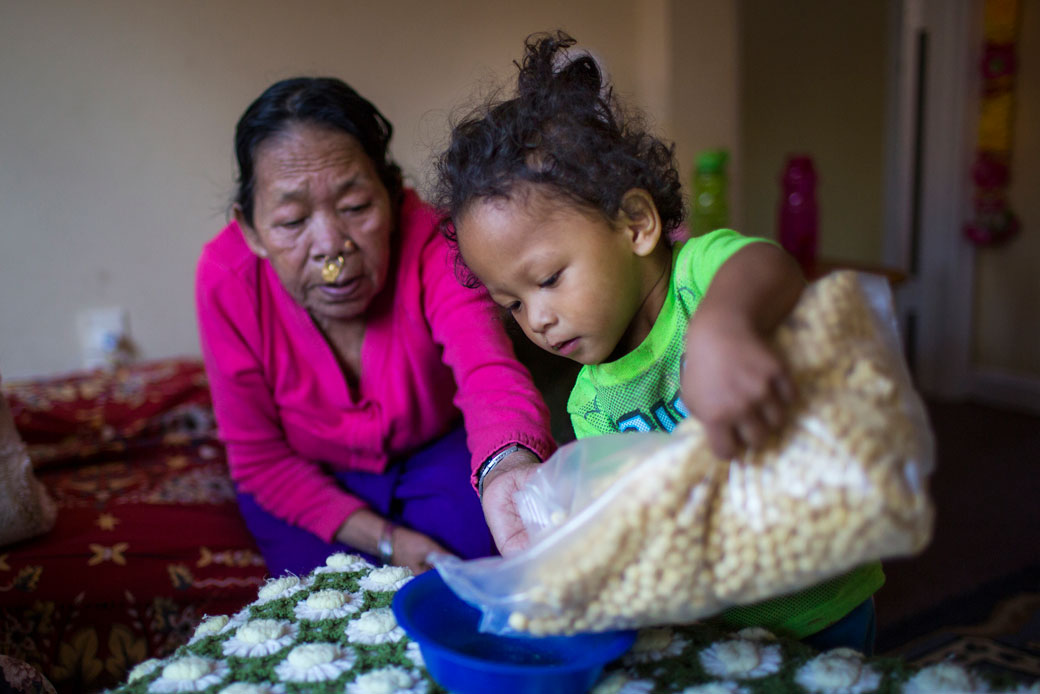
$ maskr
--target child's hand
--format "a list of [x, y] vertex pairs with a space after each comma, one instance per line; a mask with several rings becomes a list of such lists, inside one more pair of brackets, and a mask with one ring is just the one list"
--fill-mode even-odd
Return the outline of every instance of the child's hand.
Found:
[[716, 455], [724, 459], [733, 458], [743, 447], [756, 448], [764, 444], [770, 434], [781, 428], [786, 419], [787, 406], [794, 400], [795, 389], [781, 361], [748, 321], [735, 314], [698, 311], [691, 320], [686, 342], [686, 363], [681, 377], [682, 397], [691, 414], [704, 425], [710, 446]]

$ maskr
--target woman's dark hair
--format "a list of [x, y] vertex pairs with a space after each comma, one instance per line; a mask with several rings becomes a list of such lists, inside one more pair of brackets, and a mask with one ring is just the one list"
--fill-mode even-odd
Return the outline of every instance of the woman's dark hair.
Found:
[[392, 125], [371, 103], [340, 79], [298, 77], [280, 81], [267, 88], [246, 110], [237, 123], [235, 134], [235, 149], [239, 172], [234, 200], [241, 208], [246, 221], [253, 223], [255, 188], [255, 156], [260, 145], [271, 137], [281, 134], [295, 124], [309, 124], [323, 126], [344, 132], [356, 138], [373, 163], [395, 209], [402, 193], [402, 178], [400, 168], [389, 155], [388, 147], [393, 131]]
[[[535, 34], [526, 39], [514, 98], [506, 100], [491, 99], [454, 125], [448, 147], [435, 161], [436, 179], [433, 200], [441, 212], [441, 232], [457, 245], [454, 224], [472, 201], [481, 198], [509, 198], [519, 184], [532, 183], [615, 220], [625, 193], [634, 187], [648, 190], [662, 220], [664, 242], [681, 223], [685, 212], [681, 182], [674, 159], [674, 149], [649, 133], [641, 117], [622, 108], [594, 59], [589, 54], [568, 55], [567, 51], [576, 41], [563, 31], [550, 34]], [[477, 283], [462, 267], [461, 279], [470, 286]]]

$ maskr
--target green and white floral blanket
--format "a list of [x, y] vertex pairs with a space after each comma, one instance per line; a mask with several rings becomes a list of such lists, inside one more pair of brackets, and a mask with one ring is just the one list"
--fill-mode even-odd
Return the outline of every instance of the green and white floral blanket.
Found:
[[[121, 694], [169, 694], [187, 692], [214, 694], [432, 694], [445, 691], [426, 674], [419, 649], [397, 624], [390, 606], [395, 592], [412, 577], [410, 570], [399, 567], [376, 568], [356, 555], [338, 553], [328, 557], [327, 564], [302, 579], [290, 575], [270, 581], [259, 590], [258, 599], [233, 616], [209, 616], [198, 627], [191, 641], [165, 660], [148, 660], [134, 667], [127, 683], [112, 691]], [[798, 642], [780, 639], [760, 629], [747, 629], [730, 635], [697, 625], [642, 630], [632, 651], [608, 667], [593, 694], [766, 694], [797, 693], [867, 694], [922, 694], [928, 692], [1006, 692], [1040, 694], [1040, 683], [1028, 686], [986, 681], [980, 674], [949, 662], [916, 669], [896, 659], [864, 658], [848, 648], [819, 653]]]

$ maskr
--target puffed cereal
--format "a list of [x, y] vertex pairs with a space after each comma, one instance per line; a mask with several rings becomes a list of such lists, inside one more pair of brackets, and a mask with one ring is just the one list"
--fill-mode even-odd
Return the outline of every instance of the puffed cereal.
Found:
[[530, 588], [508, 620], [509, 627], [537, 635], [636, 627], [690, 621], [735, 604], [746, 604], [808, 586], [870, 560], [920, 551], [930, 538], [933, 510], [923, 485], [932, 460], [931, 440], [920, 402], [905, 373], [900, 356], [883, 340], [856, 273], [839, 271], [811, 285], [773, 339], [799, 389], [788, 425], [769, 445], [733, 461], [719, 461], [710, 451], [700, 424], [688, 417], [660, 449], [636, 466], [627, 466], [592, 504], [601, 507], [585, 531], [567, 533], [568, 519], [553, 515], [563, 537], [531, 567], [523, 582]]

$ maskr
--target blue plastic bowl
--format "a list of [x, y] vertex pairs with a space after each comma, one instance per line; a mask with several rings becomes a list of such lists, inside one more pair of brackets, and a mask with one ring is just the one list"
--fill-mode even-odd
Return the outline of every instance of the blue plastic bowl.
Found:
[[480, 611], [461, 600], [448, 587], [436, 571], [430, 570], [414, 578], [396, 593], [392, 607], [398, 623], [419, 646], [428, 672], [441, 686], [458, 694], [583, 694], [595, 684], [605, 664], [622, 655], [633, 645], [636, 631], [622, 631], [578, 634], [573, 636], [529, 637], [500, 636], [479, 632]]

